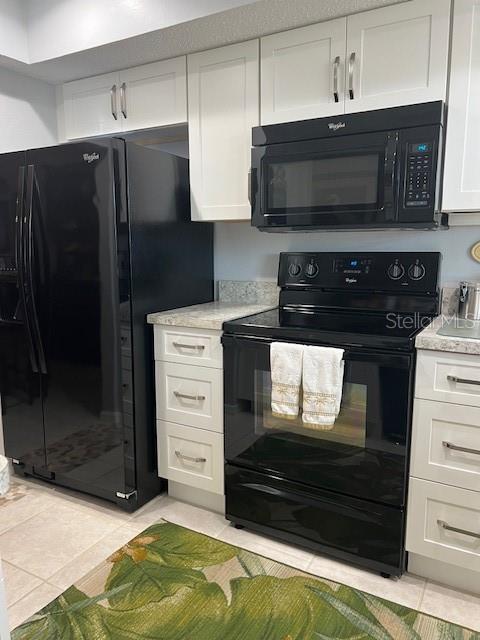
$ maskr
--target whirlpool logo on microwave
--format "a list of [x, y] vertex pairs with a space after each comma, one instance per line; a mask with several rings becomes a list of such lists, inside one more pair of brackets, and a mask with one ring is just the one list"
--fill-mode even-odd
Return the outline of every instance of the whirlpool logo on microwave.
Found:
[[84, 153], [83, 156], [83, 160], [89, 164], [95, 161], [99, 160], [99, 153], [95, 152], [91, 153]]
[[328, 124], [328, 128], [333, 131], [337, 131], [338, 130], [346, 127], [346, 123], [341, 121], [334, 123], [333, 122], [329, 123]]

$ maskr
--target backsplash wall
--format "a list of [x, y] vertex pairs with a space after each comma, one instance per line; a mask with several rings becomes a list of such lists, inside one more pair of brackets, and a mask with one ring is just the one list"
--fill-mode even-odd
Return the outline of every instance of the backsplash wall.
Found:
[[285, 251], [440, 251], [443, 255], [441, 283], [454, 282], [467, 278], [480, 279], [480, 265], [470, 257], [470, 248], [476, 241], [480, 241], [480, 227], [458, 227], [443, 231], [371, 231], [292, 233], [265, 233], [251, 227], [247, 221], [238, 223], [215, 223], [215, 278], [227, 280], [276, 280], [279, 252]]

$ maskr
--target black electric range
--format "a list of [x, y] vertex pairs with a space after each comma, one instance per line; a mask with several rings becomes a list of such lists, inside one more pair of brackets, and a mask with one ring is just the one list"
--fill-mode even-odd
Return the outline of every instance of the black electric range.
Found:
[[[439, 253], [286, 253], [280, 255], [278, 283], [280, 287], [279, 308], [224, 324], [225, 418], [225, 481], [227, 518], [238, 526], [244, 526], [363, 565], [387, 575], [400, 575], [405, 569], [404, 535], [415, 359], [414, 338], [439, 312], [438, 282], [440, 259]], [[270, 345], [274, 340], [344, 348], [345, 369], [341, 410], [332, 430], [314, 431], [304, 427], [300, 415], [295, 421], [278, 418], [271, 411]]]

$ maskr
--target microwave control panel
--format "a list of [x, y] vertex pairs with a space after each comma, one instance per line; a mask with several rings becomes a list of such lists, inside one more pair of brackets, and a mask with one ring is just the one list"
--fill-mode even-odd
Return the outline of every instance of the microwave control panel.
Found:
[[405, 207], [429, 207], [432, 195], [432, 186], [433, 178], [432, 174], [433, 158], [433, 144], [430, 142], [420, 142], [416, 143], [408, 143], [407, 154], [407, 164], [405, 194]]

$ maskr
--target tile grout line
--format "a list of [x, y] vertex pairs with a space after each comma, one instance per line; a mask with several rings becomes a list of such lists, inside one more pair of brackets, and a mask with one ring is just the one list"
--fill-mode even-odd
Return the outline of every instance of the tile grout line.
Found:
[[[106, 534], [94, 543], [76, 555], [72, 555], [66, 563], [52, 574], [47, 577], [39, 576], [34, 573], [30, 570], [24, 568], [24, 567], [5, 558], [3, 558], [4, 561], [27, 573], [31, 576], [46, 582], [53, 577], [58, 573], [66, 568], [72, 562], [77, 559], [82, 555], [90, 550], [99, 543], [110, 535], [119, 530], [126, 523], [122, 523], [117, 527], [113, 529], [107, 534]], [[27, 519], [29, 520], [39, 514], [35, 514], [35, 515]], [[0, 536], [0, 544], [1, 542], [1, 534]]]
[[424, 584], [422, 590], [421, 596], [418, 605], [418, 610], [421, 611], [422, 606], [426, 591], [428, 583], [429, 582], [428, 579], [424, 579]]
[[[38, 579], [42, 581], [37, 585], [31, 588], [20, 597], [9, 603], [7, 607], [7, 610], [14, 606], [38, 588], [42, 586], [46, 581], [42, 580], [36, 576], [33, 576], [33, 574], [29, 574], [29, 575]], [[7, 594], [8, 594], [8, 590], [5, 584], [5, 589]]]
[[49, 580], [62, 571], [69, 565], [76, 560], [85, 553], [89, 551], [98, 544], [102, 542], [106, 538], [119, 530], [123, 525], [123, 524], [116, 528], [113, 529], [87, 548], [82, 551], [78, 554], [70, 557], [67, 563], [66, 563], [56, 571], [52, 574], [46, 578], [41, 578], [45, 582], [56, 588], [60, 588], [53, 584], [49, 583]]

